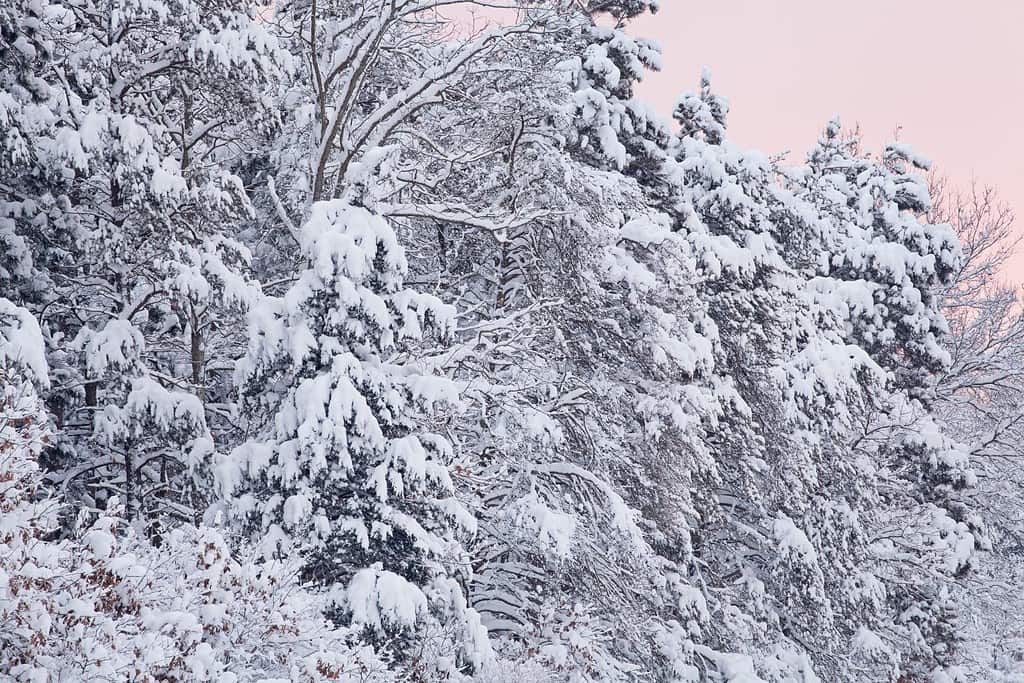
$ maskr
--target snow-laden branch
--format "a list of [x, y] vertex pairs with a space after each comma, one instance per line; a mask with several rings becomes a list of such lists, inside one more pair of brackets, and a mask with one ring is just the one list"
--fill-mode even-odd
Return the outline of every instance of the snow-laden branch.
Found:
[[507, 232], [559, 214], [548, 210], [537, 210], [521, 214], [495, 214], [474, 211], [466, 207], [441, 204], [386, 204], [379, 208], [381, 215], [398, 218], [417, 218], [428, 219], [472, 227], [492, 233], [500, 241], [505, 241]]

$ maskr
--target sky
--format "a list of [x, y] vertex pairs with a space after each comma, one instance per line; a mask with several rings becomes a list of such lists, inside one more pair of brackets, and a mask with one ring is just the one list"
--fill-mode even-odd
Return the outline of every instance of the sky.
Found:
[[[790, 159], [801, 162], [827, 121], [836, 113], [846, 126], [859, 123], [868, 144], [879, 147], [899, 129], [899, 139], [931, 159], [939, 170], [959, 184], [993, 184], [1018, 215], [1018, 224], [1024, 229], [1024, 42], [1019, 35], [1024, 22], [1024, 0], [664, 0], [658, 14], [633, 21], [630, 33], [655, 39], [663, 49], [663, 71], [647, 75], [639, 93], [667, 116], [680, 93], [697, 89], [702, 66], [711, 69], [713, 89], [730, 100], [729, 135], [734, 142], [769, 153], [791, 150]], [[1012, 265], [1006, 277], [1024, 283], [1024, 258], [1021, 254]]]

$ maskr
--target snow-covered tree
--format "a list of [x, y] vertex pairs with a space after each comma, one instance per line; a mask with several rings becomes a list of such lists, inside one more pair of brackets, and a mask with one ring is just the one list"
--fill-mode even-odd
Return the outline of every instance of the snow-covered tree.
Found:
[[[811, 203], [833, 229], [817, 244], [817, 276], [809, 281], [819, 315], [835, 316], [845, 327], [847, 340], [861, 349], [886, 373], [885, 390], [877, 393], [872, 409], [863, 414], [852, 454], [869, 464], [879, 502], [867, 517], [871, 554], [878, 559], [870, 574], [887, 584], [887, 605], [895, 612], [885, 628], [892, 640], [889, 650], [900, 653], [904, 670], [926, 673], [953, 665], [958, 637], [955, 612], [949, 596], [952, 578], [968, 572], [975, 562], [974, 551], [987, 543], [982, 521], [964, 494], [976, 483], [968, 449], [938, 425], [932, 404], [938, 375], [949, 367], [950, 357], [941, 344], [948, 330], [941, 308], [941, 294], [960, 265], [959, 243], [950, 225], [930, 222], [926, 214], [931, 205], [927, 182], [915, 169], [926, 169], [929, 163], [902, 144], [889, 145], [877, 160], [859, 151], [856, 136], [843, 137], [838, 122], [832, 120], [804, 168], [795, 172], [795, 192]], [[892, 562], [893, 557], [915, 558], [906, 562]]]
[[[404, 253], [387, 221], [363, 208], [337, 200], [315, 203], [299, 238], [307, 266], [282, 298], [266, 298], [251, 311], [250, 350], [240, 370], [252, 416], [267, 415], [261, 422], [252, 421], [257, 437], [238, 448], [220, 468], [224, 490], [234, 498], [233, 508], [250, 519], [268, 557], [298, 553], [303, 559], [303, 577], [329, 590], [332, 619], [364, 630], [373, 643], [386, 646], [412, 670], [477, 668], [491, 656], [485, 633], [466, 601], [459, 579], [465, 576], [461, 534], [474, 531], [475, 520], [454, 497], [449, 465], [452, 445], [442, 436], [424, 427], [433, 403], [458, 400], [451, 383], [401, 359], [432, 329], [446, 333], [452, 311], [435, 298], [404, 288], [402, 280], [407, 268]], [[459, 651], [459, 657], [435, 656]]]

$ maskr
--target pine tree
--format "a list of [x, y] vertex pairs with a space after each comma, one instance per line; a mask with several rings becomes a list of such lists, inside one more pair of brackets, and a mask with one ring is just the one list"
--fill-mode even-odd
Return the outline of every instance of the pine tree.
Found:
[[424, 428], [424, 410], [436, 402], [456, 400], [457, 390], [444, 379], [420, 372], [400, 359], [431, 327], [446, 333], [452, 311], [434, 298], [402, 287], [407, 267], [403, 251], [386, 221], [363, 208], [336, 201], [316, 203], [302, 231], [302, 251], [308, 265], [293, 286], [279, 299], [266, 299], [253, 311], [250, 352], [241, 372], [252, 414], [266, 413], [257, 437], [232, 453], [227, 485], [237, 509], [251, 521], [268, 555], [300, 553], [306, 579], [330, 590], [333, 620], [364, 629], [371, 643], [390, 647], [397, 658], [415, 670], [440, 665], [413, 649], [413, 642], [436, 654], [452, 647], [463, 653], [453, 667], [479, 666], [490, 656], [486, 638], [458, 583], [465, 558], [459, 535], [474, 528], [474, 520], [454, 497], [448, 467], [452, 447], [445, 438]]
[[[987, 544], [983, 526], [963, 495], [976, 481], [967, 451], [935, 423], [930, 398], [938, 373], [948, 366], [949, 357], [941, 345], [947, 327], [938, 303], [941, 288], [958, 268], [959, 244], [948, 225], [932, 225], [922, 216], [931, 204], [925, 181], [913, 169], [925, 169], [928, 163], [903, 145], [890, 145], [878, 160], [858, 153], [856, 137], [843, 139], [837, 120], [832, 122], [811, 155], [796, 192], [806, 197], [835, 229], [818, 245], [818, 275], [810, 281], [818, 315], [834, 317], [845, 325], [847, 342], [857, 346], [885, 372], [885, 391], [865, 415], [852, 451], [867, 462], [876, 480], [878, 505], [868, 517], [875, 565], [864, 569], [890, 587], [887, 592], [888, 622], [878, 625], [891, 633], [893, 658], [910, 672], [927, 673], [954, 665], [958, 629], [949, 591], [952, 579], [971, 570], [975, 550]], [[923, 565], [887, 563], [893, 552], [907, 552]]]

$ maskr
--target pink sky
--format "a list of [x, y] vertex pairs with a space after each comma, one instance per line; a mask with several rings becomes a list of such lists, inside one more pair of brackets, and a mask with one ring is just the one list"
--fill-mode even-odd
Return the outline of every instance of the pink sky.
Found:
[[[697, 87], [701, 66], [710, 67], [714, 89], [730, 101], [729, 130], [734, 142], [770, 153], [792, 150], [790, 158], [800, 162], [829, 118], [837, 112], [847, 126], [859, 122], [870, 145], [889, 140], [899, 125], [900, 139], [930, 158], [954, 182], [993, 184], [1024, 223], [1024, 40], [1019, 36], [1024, 23], [1024, 1], [1018, 0], [778, 0], [663, 0], [659, 14], [633, 22], [630, 33], [656, 39], [663, 49], [663, 72], [647, 76], [639, 93], [667, 115], [679, 94]], [[1006, 276], [1024, 282], [1024, 254]]]

